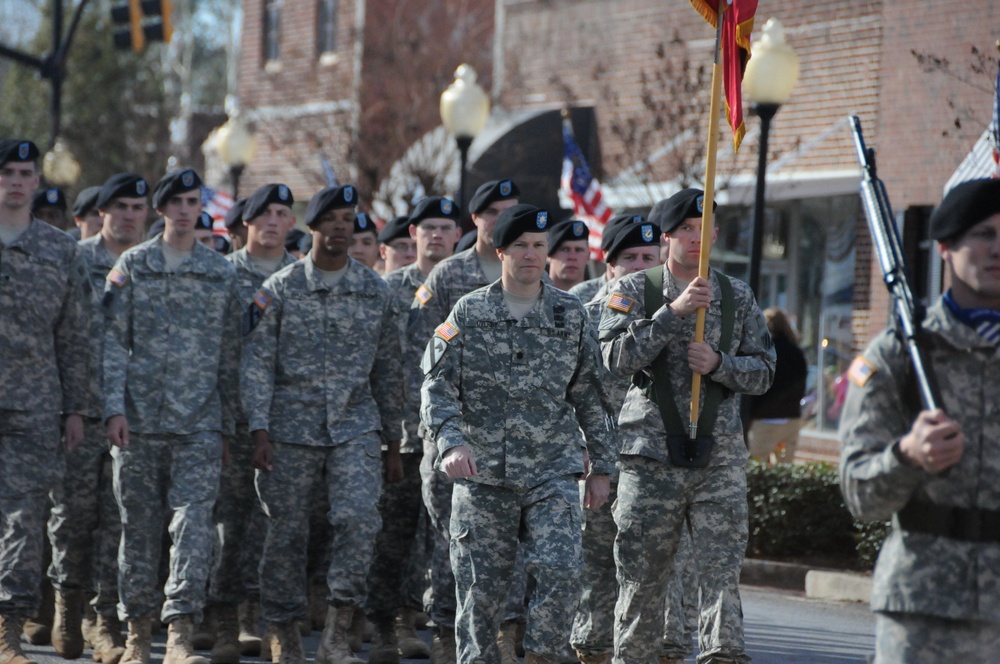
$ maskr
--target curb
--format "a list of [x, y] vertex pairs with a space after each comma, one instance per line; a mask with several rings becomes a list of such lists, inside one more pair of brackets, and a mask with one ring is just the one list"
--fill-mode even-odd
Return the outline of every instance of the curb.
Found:
[[745, 559], [741, 572], [740, 583], [750, 585], [804, 592], [807, 598], [834, 601], [848, 601], [866, 603], [870, 601], [872, 580], [870, 575], [826, 569], [813, 569], [806, 565], [755, 559]]

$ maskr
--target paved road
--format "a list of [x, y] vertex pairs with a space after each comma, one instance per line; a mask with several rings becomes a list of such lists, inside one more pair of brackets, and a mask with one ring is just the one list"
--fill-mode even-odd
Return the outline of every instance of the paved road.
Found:
[[[744, 586], [741, 590], [743, 596], [747, 646], [755, 664], [865, 664], [869, 654], [874, 652], [874, 620], [867, 605], [806, 600], [801, 594]], [[26, 653], [40, 664], [61, 664], [65, 661], [55, 655], [51, 647], [25, 646]], [[153, 664], [159, 664], [162, 658], [165, 635], [154, 637]], [[315, 632], [304, 640], [305, 651], [310, 658], [315, 651], [319, 635]], [[242, 664], [261, 664], [257, 658], [245, 658]], [[426, 664], [426, 660], [407, 660], [415, 664]], [[429, 642], [430, 634], [422, 631], [421, 636]], [[80, 662], [89, 661], [88, 652]], [[695, 662], [693, 655], [687, 662]], [[367, 659], [367, 651], [361, 656]]]

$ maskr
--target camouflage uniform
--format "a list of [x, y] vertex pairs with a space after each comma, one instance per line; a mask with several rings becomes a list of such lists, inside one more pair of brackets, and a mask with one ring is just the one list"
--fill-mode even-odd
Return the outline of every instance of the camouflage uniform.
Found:
[[33, 217], [25, 231], [8, 246], [0, 244], [0, 365], [0, 509], [0, 616], [25, 617], [34, 615], [38, 607], [47, 494], [60, 483], [65, 466], [59, 430], [59, 414], [84, 413], [90, 360], [87, 343], [88, 313], [86, 308], [87, 284], [76, 243], [66, 234]]
[[241, 393], [250, 431], [265, 430], [274, 447], [272, 471], [257, 473], [257, 490], [269, 520], [261, 567], [262, 615], [270, 623], [285, 624], [306, 616], [306, 549], [311, 489], [325, 469], [332, 539], [328, 574], [329, 602], [336, 607], [359, 607], [365, 603], [367, 573], [375, 538], [381, 526], [377, 505], [381, 487], [381, 431], [387, 440], [398, 435], [401, 425], [402, 384], [400, 374], [398, 313], [387, 285], [372, 271], [350, 258], [344, 278], [331, 289], [324, 284], [309, 256], [268, 277], [246, 315], [259, 320], [244, 340]]
[[594, 474], [611, 474], [614, 460], [610, 415], [600, 394], [597, 348], [580, 300], [544, 283], [540, 300], [526, 316], [515, 323], [504, 302], [501, 283], [497, 282], [462, 298], [428, 345], [423, 366], [427, 374], [422, 391], [421, 420], [437, 441], [440, 459], [451, 448], [466, 444], [475, 458], [478, 475], [454, 482], [450, 535], [459, 611], [456, 617], [457, 660], [463, 663], [475, 661], [499, 662], [500, 653], [496, 643], [502, 601], [507, 592], [519, 538], [522, 542], [527, 571], [538, 581], [533, 602], [529, 608], [525, 650], [555, 661], [562, 655], [579, 598], [579, 568], [581, 564], [581, 517], [577, 482], [583, 471], [581, 427], [586, 434]]
[[101, 356], [105, 329], [101, 303], [106, 277], [117, 259], [106, 247], [102, 236], [98, 234], [79, 243], [79, 251], [89, 282], [89, 321], [88, 344], [93, 361], [89, 375], [83, 442], [67, 455], [67, 465], [74, 471], [66, 474], [60, 487], [51, 494], [53, 504], [48, 525], [48, 534], [52, 549], [52, 561], [47, 574], [58, 590], [86, 588], [93, 597], [92, 603], [98, 614], [115, 617], [118, 598], [117, 577], [117, 552], [121, 534], [121, 521], [113, 491], [111, 454], [102, 419], [101, 373]]
[[200, 621], [211, 564], [213, 543], [212, 512], [218, 491], [221, 461], [221, 435], [233, 435], [237, 392], [240, 310], [235, 268], [220, 255], [199, 243], [175, 271], [166, 270], [160, 235], [123, 253], [106, 281], [105, 304], [108, 318], [103, 358], [105, 419], [124, 414], [131, 435], [127, 448], [113, 448], [115, 490], [122, 518], [122, 541], [119, 554], [119, 615], [124, 621], [156, 615], [161, 603], [157, 581], [161, 550], [161, 527], [165, 508], [172, 512], [169, 528], [172, 544], [161, 619], [166, 622], [187, 614]]
[[587, 280], [570, 288], [568, 292], [578, 297], [584, 304], [589, 304], [600, 291], [604, 290], [609, 282], [606, 276], [602, 276]]
[[[893, 530], [883, 545], [874, 574], [871, 608], [877, 615], [877, 662], [995, 662], [1000, 644], [1000, 548], [996, 527], [985, 520], [980, 541], [933, 534], [901, 525], [910, 510], [952, 507], [967, 511], [943, 520], [955, 526], [959, 516], [1000, 511], [1000, 419], [997, 415], [997, 391], [1000, 387], [1000, 349], [961, 321], [940, 300], [929, 309], [923, 325], [925, 358], [937, 377], [943, 412], [960, 424], [966, 441], [960, 462], [937, 476], [902, 463], [892, 448], [908, 432], [920, 408], [907, 353], [891, 330], [881, 333], [862, 354], [870, 372], [851, 371], [852, 378], [841, 416], [841, 483], [846, 502], [854, 516], [868, 520], [893, 520]], [[932, 519], [925, 516], [919, 520], [927, 525]]]
[[[230, 463], [222, 469], [219, 493], [213, 514], [213, 521], [217, 537], [215, 554], [209, 584], [209, 602], [215, 604], [236, 604], [246, 599], [248, 590], [246, 580], [247, 559], [252, 560], [254, 571], [260, 558], [251, 554], [260, 552], [256, 547], [245, 546], [250, 527], [251, 514], [257, 505], [252, 462], [253, 446], [247, 427], [247, 418], [240, 408], [236, 422], [236, 434], [229, 444]], [[245, 307], [250, 305], [255, 294], [269, 275], [256, 265], [245, 248], [224, 257], [236, 268], [240, 304]], [[286, 251], [278, 268], [294, 263], [296, 259]]]
[[[412, 350], [402, 354], [403, 392], [403, 416], [400, 452], [402, 457], [404, 480], [385, 487], [379, 502], [379, 511], [382, 521], [382, 528], [376, 539], [374, 553], [368, 579], [368, 615], [375, 621], [392, 619], [400, 608], [422, 609], [419, 604], [413, 605], [410, 596], [403, 593], [404, 585], [410, 582], [409, 575], [420, 572], [411, 564], [410, 555], [416, 544], [417, 527], [422, 508], [420, 465], [423, 454], [423, 445], [418, 433], [420, 390], [422, 375], [419, 369], [420, 354]], [[401, 347], [406, 344], [406, 316], [415, 292], [425, 279], [415, 263], [387, 274], [384, 278], [394, 298], [397, 311], [401, 312], [397, 318]]]
[[[618, 419], [621, 451], [618, 497], [613, 511], [619, 532], [614, 546], [620, 592], [615, 613], [615, 664], [645, 663], [655, 658], [662, 633], [665, 592], [675, 567], [674, 559], [685, 518], [690, 525], [699, 574], [701, 601], [699, 661], [750, 661], [745, 652], [738, 581], [748, 535], [745, 465], [747, 458], [737, 400], [731, 393], [764, 393], [773, 378], [775, 355], [765, 322], [748, 286], [733, 279], [735, 318], [731, 346], [722, 350], [722, 365], [702, 380], [719, 382], [731, 395], [721, 402], [713, 432], [715, 445], [706, 468], [696, 469], [671, 466], [665, 445], [666, 433], [658, 406], [636, 386], [630, 387]], [[691, 373], [687, 366], [687, 346], [694, 335], [695, 315], [679, 318], [667, 306], [682, 293], [669, 277], [664, 279], [664, 307], [647, 317], [644, 305], [645, 273], [639, 272], [619, 279], [601, 319], [600, 336], [605, 365], [614, 376], [627, 377], [648, 368], [658, 354], [666, 348], [676, 369], [670, 376], [677, 406], [683, 418], [689, 410]], [[714, 294], [705, 319], [705, 342], [717, 349], [721, 334], [721, 294], [717, 272], [709, 275]], [[652, 549], [661, 553], [654, 558], [647, 555]]]
[[[455, 602], [455, 582], [450, 560], [449, 528], [453, 482], [433, 467], [438, 453], [436, 442], [425, 435], [420, 424], [420, 434], [423, 439], [423, 456], [420, 468], [423, 499], [432, 528], [436, 534], [431, 555], [431, 596], [430, 617], [438, 628], [449, 630], [454, 627], [456, 607]], [[410, 345], [409, 352], [421, 358], [428, 342], [434, 334], [435, 327], [444, 321], [460, 297], [489, 284], [474, 247], [445, 259], [433, 268], [412, 303], [407, 328], [407, 335]]]

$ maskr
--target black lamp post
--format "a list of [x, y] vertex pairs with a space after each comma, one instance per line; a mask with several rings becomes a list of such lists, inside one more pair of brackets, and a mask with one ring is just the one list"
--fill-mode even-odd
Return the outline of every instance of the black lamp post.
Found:
[[788, 99], [798, 79], [799, 71], [798, 58], [785, 40], [783, 28], [778, 20], [771, 18], [765, 24], [760, 38], [751, 47], [752, 56], [747, 66], [743, 82], [744, 90], [761, 122], [752, 229], [750, 262], [748, 284], [760, 302], [760, 281], [766, 201], [766, 171], [769, 133], [772, 119], [779, 109]]
[[490, 111], [490, 103], [486, 94], [476, 81], [477, 75], [473, 68], [466, 64], [462, 64], [455, 70], [455, 80], [442, 94], [440, 100], [440, 112], [442, 123], [449, 133], [455, 138], [460, 158], [460, 171], [459, 186], [455, 200], [463, 219], [466, 219], [465, 201], [468, 151], [474, 138], [486, 124]]

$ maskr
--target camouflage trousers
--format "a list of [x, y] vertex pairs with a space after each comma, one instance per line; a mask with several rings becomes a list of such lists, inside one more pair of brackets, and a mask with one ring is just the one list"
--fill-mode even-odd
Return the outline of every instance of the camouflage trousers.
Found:
[[620, 460], [618, 495], [612, 510], [619, 530], [614, 547], [619, 590], [615, 613], [614, 664], [645, 664], [656, 659], [662, 638], [664, 609], [668, 587], [676, 566], [675, 558], [685, 521], [689, 524], [699, 583], [700, 601], [699, 633], [700, 662], [711, 660], [742, 663], [750, 661], [745, 652], [742, 613], [738, 582], [748, 537], [745, 467], [678, 468], [643, 456], [623, 455]]
[[580, 595], [579, 569], [582, 563], [581, 512], [577, 477], [567, 476], [547, 481], [532, 489], [517, 490], [460, 480], [454, 484], [451, 523], [451, 559], [455, 575], [458, 610], [456, 617], [457, 661], [461, 664], [475, 663], [500, 664], [500, 652], [496, 642], [504, 601], [507, 596], [519, 540], [524, 546], [525, 570], [536, 581], [533, 597], [528, 609], [524, 649], [552, 661], [558, 660], [564, 652]]
[[[111, 448], [114, 461], [114, 486], [122, 520], [122, 536], [119, 551], [119, 616], [123, 621], [155, 616], [159, 611], [162, 621], [169, 622], [178, 616], [191, 615], [196, 622], [200, 621], [206, 598], [206, 588], [211, 567], [214, 538], [212, 526], [212, 513], [218, 492], [221, 464], [221, 438], [217, 432], [203, 432], [189, 435], [143, 434], [132, 432], [128, 448]], [[169, 574], [163, 590], [166, 600], [161, 603], [158, 580], [161, 557], [162, 529], [165, 513], [170, 518], [168, 527], [171, 543], [169, 554]]]
[[[582, 589], [581, 600], [574, 620], [570, 641], [574, 649], [589, 656], [610, 653], [613, 648], [614, 607], [618, 591], [618, 585], [615, 576], [614, 543], [617, 532], [611, 508], [617, 492], [617, 480], [611, 484], [608, 500], [598, 511], [583, 510], [582, 550], [583, 554]], [[583, 498], [585, 485], [580, 483], [581, 505]]]
[[993, 622], [955, 620], [933, 616], [892, 612], [876, 612], [876, 647], [875, 664], [963, 664], [971, 662], [995, 662], [1000, 651], [1000, 624]]
[[247, 598], [248, 592], [245, 573], [249, 565], [255, 568], [260, 559], [253, 560], [256, 548], [247, 545], [250, 533], [251, 516], [257, 505], [252, 458], [254, 446], [246, 426], [239, 425], [229, 447], [230, 461], [221, 471], [219, 493], [213, 512], [213, 520], [215, 539], [215, 551], [210, 576], [208, 600], [212, 604], [238, 604]]
[[40, 603], [39, 588], [43, 570], [43, 544], [45, 537], [45, 514], [49, 492], [60, 482], [65, 467], [57, 413], [42, 414], [25, 411], [0, 410], [0, 615], [25, 617], [34, 616]]
[[366, 599], [366, 581], [376, 536], [382, 526], [377, 507], [382, 485], [380, 438], [377, 433], [369, 433], [347, 443], [334, 446], [320, 446], [274, 443], [274, 457], [271, 472], [256, 472], [257, 491], [267, 516], [268, 525], [260, 567], [262, 617], [269, 623], [282, 624], [307, 616], [307, 555], [311, 499], [314, 483], [325, 481], [331, 537], [327, 583], [329, 589], [328, 602], [337, 607], [363, 607]]
[[690, 528], [685, 524], [681, 531], [680, 541], [675, 555], [674, 570], [669, 581], [665, 603], [664, 624], [661, 654], [662, 657], [684, 659], [693, 652], [693, 636], [697, 633], [699, 608], [698, 595], [699, 588], [697, 566], [693, 554]]
[[417, 529], [422, 507], [421, 496], [421, 479], [419, 471], [422, 454], [402, 454], [404, 478], [400, 482], [385, 485], [378, 506], [383, 528], [376, 537], [373, 559], [368, 575], [368, 595], [366, 611], [369, 617], [376, 621], [393, 619], [400, 608], [422, 609], [419, 604], [414, 604], [403, 591], [409, 581], [409, 577], [417, 572], [412, 568], [410, 554], [416, 544]]
[[431, 596], [428, 614], [439, 629], [454, 629], [456, 608], [455, 581], [450, 558], [450, 532], [449, 527], [451, 514], [453, 482], [442, 473], [434, 469], [434, 461], [437, 455], [437, 448], [434, 442], [425, 440], [423, 457], [420, 466], [422, 496], [433, 535], [433, 546], [430, 553], [431, 581]]
[[113, 465], [104, 425], [97, 419], [86, 418], [84, 422], [84, 441], [76, 448], [66, 454], [67, 467], [72, 470], [66, 473], [60, 485], [50, 493], [52, 507], [48, 525], [48, 535], [52, 551], [52, 560], [47, 574], [56, 589], [83, 589], [97, 612], [108, 617], [116, 615], [118, 599], [118, 551], [121, 535], [121, 520], [113, 489]]

